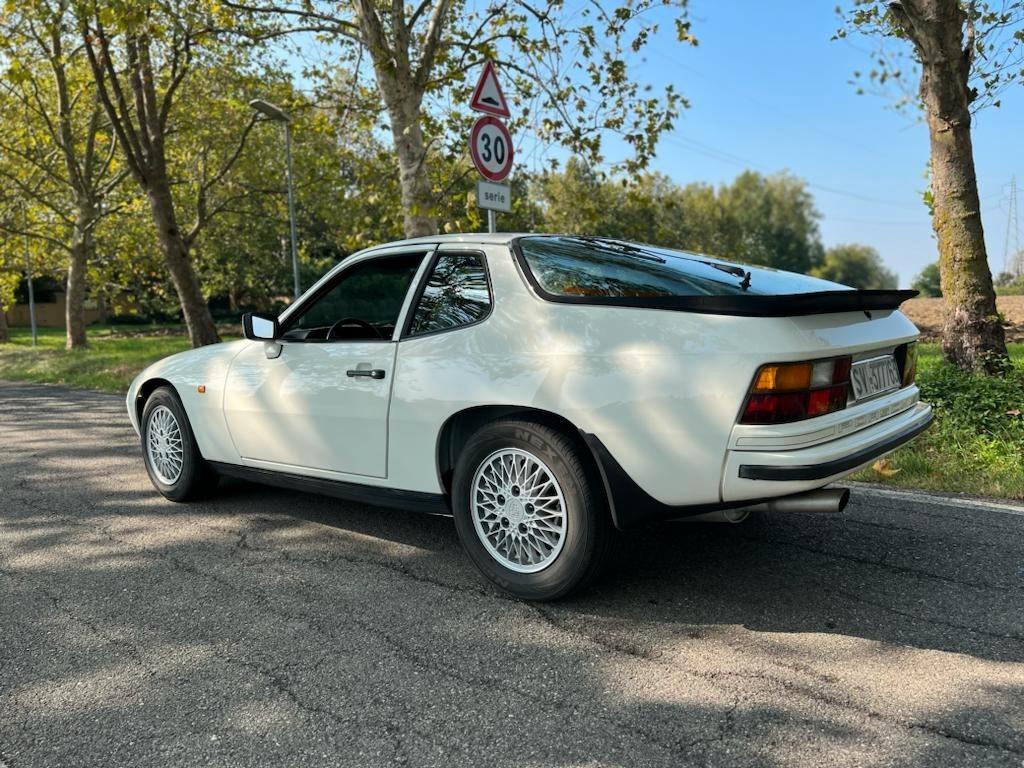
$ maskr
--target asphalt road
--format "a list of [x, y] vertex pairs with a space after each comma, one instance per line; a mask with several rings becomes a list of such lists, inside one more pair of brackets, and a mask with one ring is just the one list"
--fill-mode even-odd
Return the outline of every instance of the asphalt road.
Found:
[[1024, 508], [861, 489], [843, 516], [773, 515], [743, 525], [665, 524], [626, 537], [615, 571], [599, 588], [573, 601], [541, 606], [510, 601], [485, 584], [462, 554], [450, 520], [378, 509], [236, 483], [208, 502], [183, 507], [163, 500], [151, 487], [119, 397], [40, 386], [0, 384], [0, 766], [31, 766], [638, 766], [1024, 766]]

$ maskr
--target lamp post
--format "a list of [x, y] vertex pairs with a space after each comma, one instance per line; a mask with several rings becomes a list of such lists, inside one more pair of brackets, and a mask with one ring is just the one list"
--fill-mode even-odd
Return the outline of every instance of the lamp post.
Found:
[[24, 245], [28, 299], [31, 331], [31, 343], [32, 347], [37, 347], [37, 323], [32, 271], [32, 267], [28, 234], [24, 234]]
[[291, 146], [290, 115], [280, 108], [262, 99], [254, 99], [249, 102], [250, 107], [262, 114], [271, 121], [283, 123], [284, 128], [287, 176], [287, 192], [289, 215], [290, 239], [294, 286], [294, 298], [298, 298], [301, 292], [297, 248], [296, 222], [295, 215]]

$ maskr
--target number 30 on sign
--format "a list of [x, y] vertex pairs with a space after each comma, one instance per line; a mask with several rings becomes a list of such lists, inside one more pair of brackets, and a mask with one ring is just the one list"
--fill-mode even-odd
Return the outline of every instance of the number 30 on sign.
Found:
[[507, 177], [511, 169], [513, 161], [513, 149], [511, 136], [506, 126], [494, 116], [486, 116], [478, 119], [472, 127], [470, 139], [470, 151], [473, 162], [478, 171], [489, 181], [501, 181]]

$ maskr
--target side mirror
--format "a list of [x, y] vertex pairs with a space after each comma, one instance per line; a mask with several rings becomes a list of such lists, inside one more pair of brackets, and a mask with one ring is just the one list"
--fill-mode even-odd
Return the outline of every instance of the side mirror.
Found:
[[250, 340], [271, 341], [276, 340], [279, 330], [277, 318], [269, 314], [248, 312], [244, 314], [242, 318], [243, 331], [245, 338]]

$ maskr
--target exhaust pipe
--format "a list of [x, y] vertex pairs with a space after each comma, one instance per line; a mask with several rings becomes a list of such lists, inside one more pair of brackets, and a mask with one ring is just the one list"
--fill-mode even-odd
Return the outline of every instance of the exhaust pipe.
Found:
[[769, 512], [828, 513], [837, 513], [844, 510], [849, 501], [850, 491], [846, 488], [835, 488], [831, 489], [821, 489], [774, 499], [764, 503], [763, 507]]
[[781, 497], [750, 506], [718, 510], [698, 515], [676, 519], [675, 522], [711, 522], [736, 524], [745, 521], [751, 513], [756, 511], [790, 513], [835, 513], [842, 512], [848, 504], [850, 492], [846, 487], [817, 490]]

